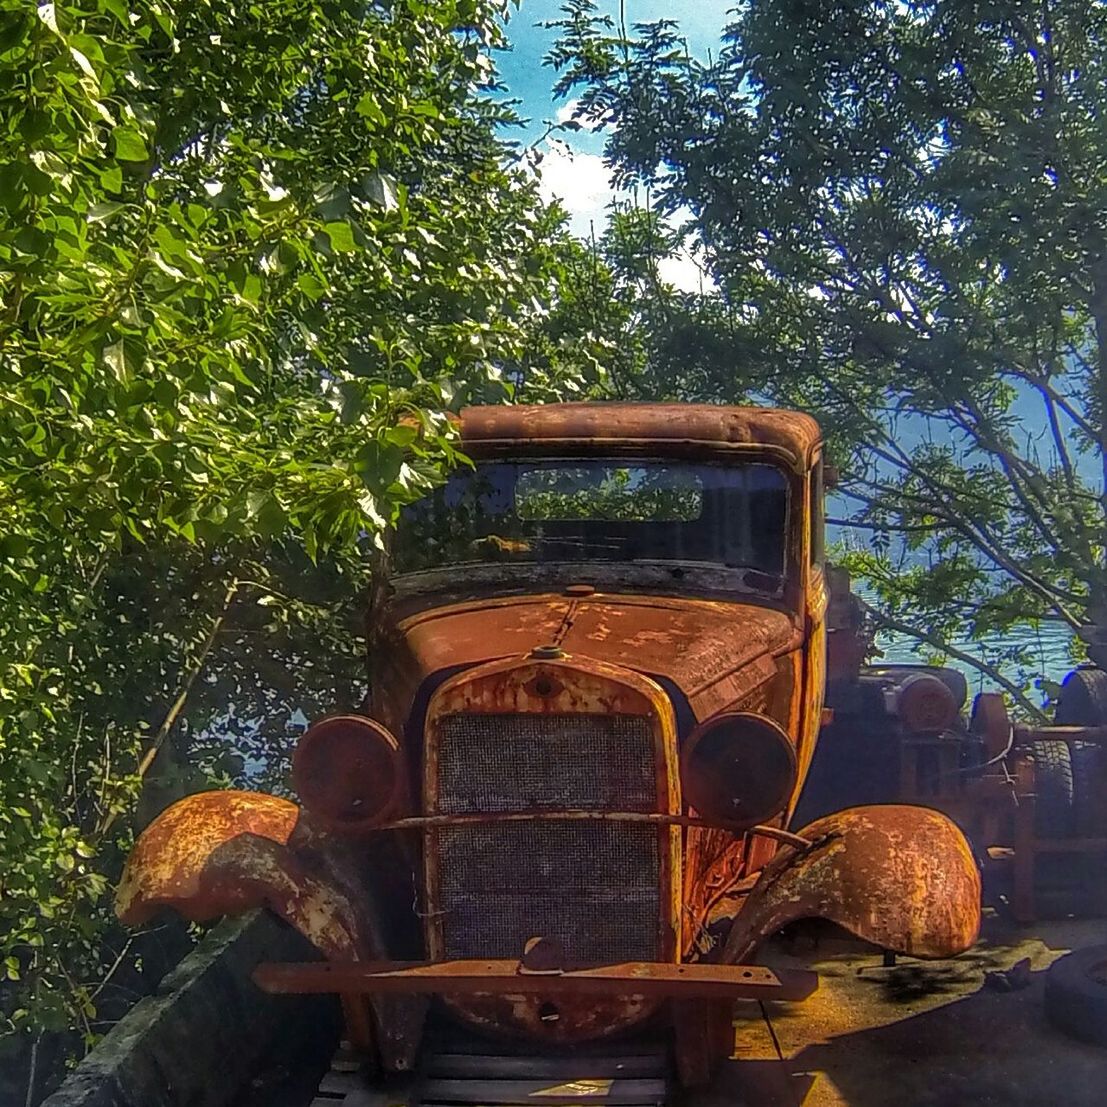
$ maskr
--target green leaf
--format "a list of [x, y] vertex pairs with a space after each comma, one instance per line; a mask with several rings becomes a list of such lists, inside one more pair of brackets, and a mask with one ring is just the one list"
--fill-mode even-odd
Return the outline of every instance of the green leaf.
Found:
[[322, 282], [312, 274], [304, 273], [297, 278], [297, 287], [307, 296], [313, 301], [317, 301], [325, 294], [326, 290]]
[[385, 433], [386, 440], [396, 446], [401, 448], [405, 448], [411, 445], [417, 437], [418, 431], [414, 426], [403, 424], [388, 429]]
[[134, 127], [123, 125], [115, 128], [112, 134], [116, 157], [121, 161], [144, 162], [149, 159], [149, 152], [143, 135]]
[[125, 382], [128, 378], [128, 374], [123, 341], [121, 339], [104, 349], [103, 354], [104, 363], [109, 367], [118, 381]]
[[89, 206], [87, 217], [89, 222], [95, 224], [105, 223], [124, 208], [125, 204], [109, 201], [98, 201]]
[[122, 190], [123, 182], [122, 170], [117, 166], [110, 166], [101, 172], [99, 178], [101, 184], [107, 191], [112, 193], [117, 194]]
[[357, 247], [351, 227], [348, 223], [340, 221], [326, 223], [324, 227], [332, 248], [339, 253], [356, 253]]

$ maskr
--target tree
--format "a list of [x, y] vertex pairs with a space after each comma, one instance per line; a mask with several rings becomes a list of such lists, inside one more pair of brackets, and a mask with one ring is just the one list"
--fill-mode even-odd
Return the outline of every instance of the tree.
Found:
[[[1107, 104], [1107, 8], [1074, 0], [988, 3], [740, 4], [716, 60], [690, 58], [672, 22], [618, 29], [586, 0], [565, 5], [561, 39], [548, 60], [561, 71], [558, 92], [580, 92], [579, 116], [608, 127], [607, 155], [619, 183], [649, 194], [651, 208], [701, 248], [719, 291], [708, 297], [654, 296], [650, 389], [710, 399], [763, 398], [811, 409], [820, 416], [843, 468], [844, 522], [871, 537], [846, 559], [876, 593], [872, 612], [884, 626], [911, 635], [936, 655], [956, 653], [955, 638], [970, 637], [978, 649], [961, 651], [1035, 712], [1027, 685], [1034, 660], [1023, 647], [997, 644], [1006, 633], [1055, 624], [1094, 639], [1107, 618], [1107, 578], [1104, 567], [1107, 362], [1107, 144], [1101, 124]], [[697, 363], [685, 370], [675, 347], [693, 340]]]
[[190, 778], [145, 789], [147, 813], [179, 789], [267, 773], [277, 785], [294, 712], [357, 706], [361, 670], [356, 608], [368, 585], [367, 556], [380, 529], [458, 460], [446, 412], [469, 399], [557, 395], [595, 377], [604, 344], [563, 314], [581, 256], [496, 132], [511, 112], [489, 95], [505, 6], [493, 0], [272, 0], [73, 0], [39, 4], [0, 2], [0, 785], [0, 1046], [19, 1055], [20, 1096], [32, 1102], [69, 1030], [92, 1042], [110, 1016], [119, 982], [141, 986], [131, 945], [113, 926], [109, 891], [133, 832], [134, 809], [150, 764], [170, 764]]

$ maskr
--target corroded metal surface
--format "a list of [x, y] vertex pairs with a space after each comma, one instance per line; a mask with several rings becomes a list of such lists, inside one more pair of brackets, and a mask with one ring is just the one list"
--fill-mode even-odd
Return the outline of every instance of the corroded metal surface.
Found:
[[789, 922], [808, 917], [824, 917], [882, 948], [922, 958], [951, 957], [969, 948], [978, 936], [981, 915], [980, 874], [965, 837], [952, 821], [937, 811], [919, 807], [887, 805], [848, 809], [816, 821], [800, 832], [813, 843], [806, 851], [784, 846], [762, 873], [728, 935], [720, 960], [731, 963], [745, 961], [765, 938]]
[[300, 814], [297, 805], [277, 797], [248, 792], [220, 791], [189, 796], [168, 808], [140, 835], [127, 863], [116, 897], [116, 911], [124, 922], [138, 926], [164, 907], [171, 907], [196, 922], [249, 909], [253, 895], [229, 885], [207, 868], [214, 853], [242, 836], [285, 846]]
[[804, 413], [764, 408], [698, 404], [591, 403], [470, 407], [462, 410], [460, 424], [463, 449], [478, 456], [492, 444], [507, 443], [514, 453], [524, 451], [528, 444], [589, 443], [593, 444], [640, 443], [660, 452], [667, 446], [684, 445], [727, 447], [780, 455], [798, 470], [807, 465], [822, 441], [817, 422]]
[[699, 813], [737, 824], [757, 825], [780, 813], [792, 797], [797, 781], [796, 755], [791, 739], [781, 726], [765, 716], [748, 712], [728, 712], [720, 715], [697, 728], [684, 743], [681, 756], [681, 779], [686, 802]]
[[616, 988], [630, 987], [647, 997], [707, 997], [737, 999], [800, 1000], [814, 993], [818, 978], [812, 971], [775, 969], [750, 965], [684, 965], [634, 962], [558, 971], [548, 975], [526, 971], [521, 961], [499, 959], [412, 963], [388, 962], [359, 964], [330, 962], [270, 963], [258, 966], [253, 978], [265, 991], [297, 993], [366, 992], [478, 994], [487, 991], [521, 996], [534, 995], [557, 998], [579, 996], [606, 997]]
[[[384, 952], [374, 905], [360, 875], [358, 862], [346, 844], [313, 828], [296, 805], [277, 797], [250, 792], [222, 791], [188, 796], [162, 813], [140, 836], [129, 859], [116, 897], [116, 911], [125, 923], [139, 925], [167, 907], [194, 921], [204, 921], [265, 906], [287, 921], [327, 957], [344, 960], [380, 959]], [[380, 1053], [386, 1067], [404, 1069], [412, 1063], [422, 1016], [421, 1004], [376, 1003], [376, 1023], [383, 1033], [375, 1033], [363, 999], [343, 997], [349, 1034], [367, 1053]], [[396, 1038], [394, 1024], [406, 1025], [409, 1032]]]
[[470, 666], [506, 657], [521, 657], [541, 645], [556, 642], [568, 653], [672, 680], [686, 696], [697, 718], [703, 719], [744, 699], [777, 676], [775, 658], [799, 647], [802, 637], [794, 620], [784, 612], [748, 603], [599, 594], [581, 599], [548, 594], [437, 607], [401, 621], [382, 643], [386, 697], [396, 703], [395, 714], [407, 711], [419, 687], [435, 674], [454, 667]]
[[356, 714], [328, 717], [312, 725], [300, 739], [294, 752], [292, 771], [293, 784], [302, 801], [317, 822], [338, 833], [356, 833], [371, 828], [387, 819], [399, 806], [402, 792], [403, 772], [397, 739], [376, 721]]
[[895, 691], [897, 714], [907, 730], [918, 733], [939, 733], [957, 724], [958, 716], [958, 706], [951, 691], [942, 680], [932, 674], [918, 673], [907, 678]]
[[[444, 790], [440, 765], [443, 728], [457, 716], [492, 715], [505, 720], [541, 716], [580, 720], [639, 719], [646, 724], [651, 746], [646, 764], [634, 764], [635, 775], [645, 772], [646, 785], [641, 800], [647, 809], [672, 815], [681, 813], [677, 773], [675, 721], [671, 702], [656, 683], [632, 671], [585, 658], [558, 661], [496, 662], [464, 673], [441, 685], [428, 706], [423, 763], [424, 809], [435, 815], [451, 798]], [[443, 1001], [458, 1015], [474, 1025], [510, 1034], [536, 1034], [542, 1040], [563, 1042], [613, 1033], [650, 1015], [657, 1005], [632, 995], [563, 1004], [556, 1019], [547, 1018], [542, 997], [458, 996], [447, 994]], [[533, 840], [542, 855], [510, 859], [487, 853], [502, 834], [491, 836], [472, 840], [487, 865], [553, 866], [541, 884], [565, 881], [564, 895], [579, 897], [579, 903], [553, 902], [536, 892], [527, 911], [529, 932], [520, 936], [516, 949], [498, 949], [497, 956], [521, 951], [525, 939], [542, 930], [546, 911], [555, 910], [562, 916], [549, 923], [580, 934], [572, 912], [608, 917], [608, 925], [615, 928], [618, 887], [637, 883], [642, 874], [636, 870], [612, 874], [596, 888], [583, 872], [607, 873], [605, 861], [565, 855], [556, 866], [539, 843], [547, 840], [542, 834]], [[634, 841], [623, 842], [627, 835], [604, 836], [602, 850], [614, 854], [626, 849], [626, 865], [645, 864], [644, 845], [652, 840], [654, 906], [653, 920], [641, 920], [635, 910], [626, 913], [627, 928], [638, 934], [644, 921], [656, 933], [655, 956], [676, 960], [681, 901], [680, 832], [676, 826], [631, 831]], [[433, 958], [446, 957], [448, 925], [462, 925], [444, 898], [444, 841], [435, 831], [427, 831], [424, 849], [429, 951]], [[533, 807], [558, 807], [558, 788], [591, 790], [590, 781], [558, 781], [559, 770], [551, 769], [545, 791], [554, 802], [531, 798]], [[504, 746], [502, 756], [530, 758], [538, 751]], [[598, 809], [611, 808], [619, 790], [615, 781], [616, 796], [596, 795]], [[576, 868], [585, 882], [577, 886], [571, 875]], [[496, 902], [489, 900], [488, 911], [497, 911]], [[574, 751], [565, 750], [566, 766]]]

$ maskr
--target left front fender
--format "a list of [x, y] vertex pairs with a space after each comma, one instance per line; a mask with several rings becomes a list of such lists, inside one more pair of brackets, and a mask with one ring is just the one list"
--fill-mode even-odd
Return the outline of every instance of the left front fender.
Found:
[[204, 921], [266, 906], [294, 926], [327, 957], [349, 959], [382, 957], [366, 904], [359, 903], [327, 867], [313, 865], [310, 870], [294, 846], [303, 833], [301, 808], [286, 800], [265, 794], [237, 791], [214, 791], [188, 796], [166, 810], [140, 835], [128, 860], [116, 898], [116, 911], [123, 922], [138, 925], [166, 907], [193, 921]]
[[884, 949], [921, 958], [947, 958], [967, 950], [978, 939], [981, 911], [980, 873], [964, 835], [948, 817], [930, 808], [901, 805], [880, 805], [850, 808], [818, 820], [797, 832], [812, 843], [807, 849], [785, 845], [763, 871], [733, 923], [720, 959], [731, 964], [747, 960], [766, 937], [790, 922], [811, 917], [825, 918]]

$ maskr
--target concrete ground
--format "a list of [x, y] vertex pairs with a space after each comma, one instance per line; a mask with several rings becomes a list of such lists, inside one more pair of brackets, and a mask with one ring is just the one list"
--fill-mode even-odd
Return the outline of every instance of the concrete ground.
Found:
[[[735, 1060], [725, 1066], [711, 1088], [678, 1095], [675, 1107], [946, 1107], [1001, 1105], [1005, 1107], [1107, 1107], [1107, 1049], [1082, 1044], [1054, 1029], [1045, 1019], [1043, 1004], [1044, 970], [1069, 949], [1107, 943], [1107, 919], [1044, 921], [1021, 929], [986, 912], [981, 940], [972, 950], [952, 960], [931, 962], [902, 958], [892, 967], [885, 967], [880, 952], [825, 924], [801, 924], [786, 944], [777, 941], [765, 948], [758, 960], [777, 967], [812, 968], [820, 974], [819, 990], [802, 1003], [764, 1005], [770, 1029], [757, 1004], [740, 1004], [735, 1024]], [[315, 1086], [328, 1062], [321, 1053], [315, 1066], [282, 1065], [261, 1077], [235, 1107], [309, 1107]], [[367, 1087], [345, 1098], [346, 1107], [408, 1107], [416, 1101], [408, 1081], [392, 1087]], [[985, 974], [1008, 970], [1027, 958], [1031, 969], [1025, 987], [1001, 992], [985, 984]]]
[[[764, 1005], [784, 1059], [779, 1059], [767, 1024], [756, 1004], [745, 1005], [735, 1026], [736, 1061], [727, 1066], [710, 1090], [686, 1098], [688, 1107], [815, 1107], [844, 1104], [854, 1107], [948, 1107], [952, 1105], [1107, 1105], [1107, 1049], [1082, 1044], [1054, 1029], [1045, 1019], [1042, 1000], [1045, 971], [1055, 959], [1074, 947], [1107, 943], [1107, 920], [1044, 921], [1021, 929], [988, 915], [977, 947], [952, 961], [925, 962], [903, 958], [893, 967], [883, 967], [881, 955], [837, 932], [799, 934], [790, 947], [773, 946], [762, 960], [780, 967], [808, 967], [820, 972], [820, 989], [803, 1003]], [[1026, 957], [1032, 962], [1028, 985], [1007, 993], [985, 986], [985, 973], [1009, 969]]]

